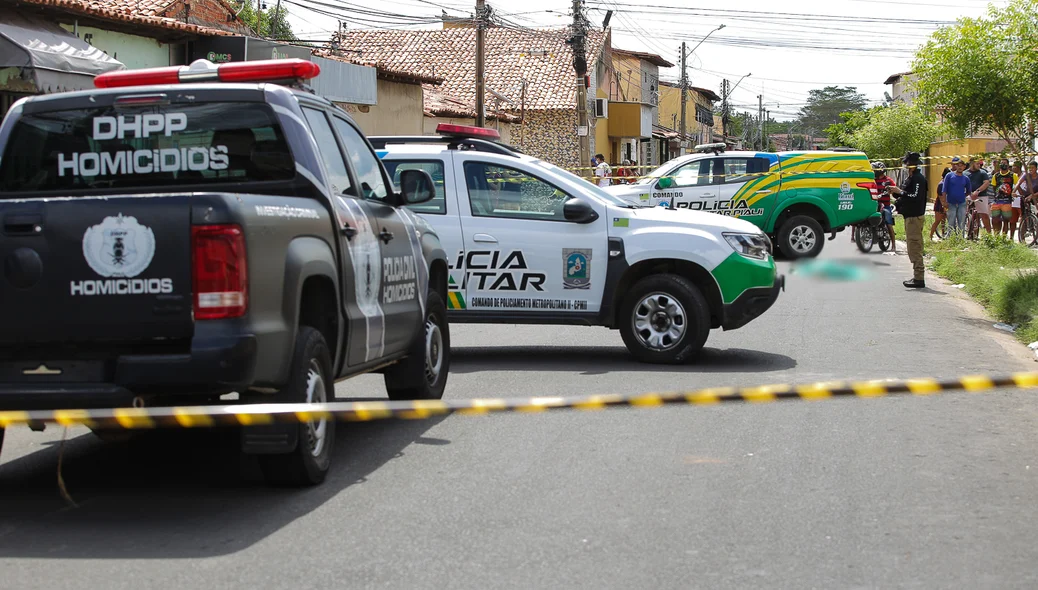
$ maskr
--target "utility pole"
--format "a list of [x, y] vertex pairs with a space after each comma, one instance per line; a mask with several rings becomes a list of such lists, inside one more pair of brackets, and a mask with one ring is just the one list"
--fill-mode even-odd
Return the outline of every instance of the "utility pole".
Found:
[[764, 122], [763, 117], [764, 113], [763, 104], [763, 95], [758, 95], [759, 106], [758, 109], [758, 116], [759, 130], [758, 135], [760, 139], [757, 145], [759, 146], [763, 144]]
[[475, 100], [476, 114], [476, 119], [475, 123], [477, 127], [485, 127], [485, 72], [484, 55], [485, 49], [484, 44], [486, 7], [484, 0], [476, 0], [476, 74], [475, 86], [476, 92]]
[[722, 121], [722, 134], [726, 144], [729, 133], [730, 123], [729, 103], [728, 100], [730, 91], [729, 90], [729, 79], [723, 79], [721, 88], [722, 94], [722, 111], [721, 115]]
[[271, 21], [271, 35], [274, 39], [278, 39], [278, 36], [276, 32], [276, 28], [278, 21], [278, 17], [280, 9], [281, 0], [277, 0], [275, 8], [273, 17]]
[[681, 72], [680, 84], [681, 90], [680, 115], [680, 142], [683, 143], [686, 141], [686, 108], [688, 89], [688, 84], [686, 64], [686, 43], [682, 41], [681, 50], [681, 58], [680, 62]]
[[770, 116], [770, 110], [765, 110], [765, 116], [763, 122], [763, 139], [764, 143], [763, 147], [763, 151], [768, 151], [770, 143], [767, 133], [767, 123]]
[[573, 62], [575, 73], [577, 102], [579, 157], [582, 166], [586, 166], [590, 161], [590, 127], [588, 121], [587, 89], [585, 83], [587, 72], [586, 47], [585, 43], [588, 27], [586, 20], [582, 12], [581, 0], [572, 0], [573, 22], [573, 30], [572, 44], [574, 55]]

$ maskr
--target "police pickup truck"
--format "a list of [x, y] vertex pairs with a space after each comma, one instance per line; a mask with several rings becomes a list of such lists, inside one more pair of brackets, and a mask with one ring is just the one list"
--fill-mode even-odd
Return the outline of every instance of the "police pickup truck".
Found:
[[699, 153], [682, 156], [667, 162], [634, 183], [609, 186], [605, 190], [637, 205], [702, 211], [740, 218], [752, 223], [768, 234], [783, 254], [792, 259], [818, 256], [824, 245], [824, 233], [833, 234], [870, 218], [879, 219], [876, 202], [870, 197], [874, 179], [869, 160], [864, 153], [851, 151], [805, 151], [772, 153], [740, 151], [726, 152], [724, 143], [695, 146]]
[[[0, 410], [203, 404], [231, 392], [252, 403], [319, 403], [333, 400], [335, 380], [381, 370], [391, 399], [438, 398], [443, 394], [449, 363], [449, 333], [446, 321], [447, 259], [433, 230], [404, 206], [433, 198], [433, 179], [419, 169], [400, 175], [398, 192], [370, 145], [348, 115], [305, 89], [302, 82], [319, 74], [319, 66], [303, 60], [274, 60], [113, 72], [95, 78], [95, 90], [24, 99], [12, 106], [0, 129]], [[325, 479], [334, 445], [335, 421], [320, 419], [298, 424], [243, 427], [242, 450], [257, 455], [267, 480], [309, 486]]]
[[568, 172], [496, 141], [500, 137], [494, 129], [441, 125], [436, 136], [370, 138], [391, 176], [402, 180], [409, 171], [425, 171], [435, 179], [437, 195], [431, 202], [410, 206], [436, 230], [449, 254], [448, 318], [455, 322], [567, 324], [607, 326], [619, 330], [628, 349], [638, 360], [654, 363], [680, 363], [693, 357], [703, 346], [712, 328], [737, 329], [766, 311], [776, 300], [785, 278], [777, 275], [768, 237], [748, 221], [699, 212], [635, 207]]

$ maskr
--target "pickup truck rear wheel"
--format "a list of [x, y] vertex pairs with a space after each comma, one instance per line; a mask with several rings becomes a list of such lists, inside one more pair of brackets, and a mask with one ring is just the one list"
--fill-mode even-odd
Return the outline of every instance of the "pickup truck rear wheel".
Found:
[[[298, 425], [298, 443], [292, 452], [285, 454], [260, 455], [258, 459], [265, 478], [269, 483], [284, 485], [301, 486], [317, 485], [324, 480], [330, 466], [335, 436], [335, 420], [330, 418], [309, 421]], [[288, 384], [276, 396], [274, 403], [326, 403], [332, 401], [334, 384], [332, 379], [330, 353], [324, 338], [318, 330], [308, 326], [301, 326], [298, 331]]]
[[822, 228], [819, 222], [813, 218], [805, 215], [795, 215], [784, 222], [779, 231], [778, 238], [778, 244], [784, 254], [791, 259], [814, 257], [820, 253], [824, 244], [824, 236]]
[[698, 287], [686, 278], [672, 274], [661, 274], [640, 279], [628, 292], [621, 307], [620, 330], [625, 344], [632, 355], [642, 362], [661, 364], [679, 364], [688, 360], [700, 351], [707, 339], [710, 329], [709, 306]]
[[450, 361], [450, 341], [449, 326], [446, 319], [446, 306], [438, 292], [431, 290], [428, 295], [422, 333], [415, 338], [407, 358], [399, 363], [387, 369], [385, 373], [385, 383], [389, 398], [393, 400], [439, 399], [443, 397]]

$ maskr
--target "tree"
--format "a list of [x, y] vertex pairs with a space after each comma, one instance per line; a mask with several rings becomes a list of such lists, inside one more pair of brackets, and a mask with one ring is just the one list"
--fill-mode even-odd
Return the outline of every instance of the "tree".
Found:
[[828, 126], [840, 122], [840, 113], [863, 110], [867, 102], [865, 96], [854, 87], [827, 86], [821, 89], [810, 89], [806, 105], [800, 111], [798, 120], [806, 133], [813, 136], [826, 130]]
[[828, 139], [827, 143], [827, 147], [853, 147], [853, 141], [852, 137], [854, 133], [866, 126], [869, 122], [872, 114], [884, 107], [873, 107], [872, 109], [866, 110], [860, 110], [844, 112], [839, 114], [841, 121], [828, 126], [824, 131]]
[[1030, 124], [1038, 118], [1038, 104], [1033, 97], [1038, 84], [1038, 16], [1032, 0], [1011, 0], [1003, 9], [991, 4], [987, 17], [960, 19], [955, 26], [939, 29], [917, 53], [913, 65], [917, 103], [934, 112], [939, 112], [954, 131], [964, 136], [984, 130], [990, 130], [1009, 143], [1011, 151], [1019, 155], [1029, 150], [1033, 136]]
[[878, 107], [868, 112], [868, 122], [850, 135], [849, 145], [864, 152], [872, 159], [891, 159], [900, 158], [910, 151], [923, 152], [942, 132], [942, 127], [937, 123], [934, 115], [918, 106], [911, 106], [900, 103], [890, 107]]
[[[239, 18], [255, 31], [257, 36], [277, 40], [291, 41], [296, 39], [288, 19], [287, 7], [283, 5], [278, 8], [276, 0], [264, 0], [261, 5], [267, 5], [267, 10], [257, 10], [256, 0], [235, 0], [235, 7], [239, 12]], [[257, 13], [259, 18], [257, 23]]]

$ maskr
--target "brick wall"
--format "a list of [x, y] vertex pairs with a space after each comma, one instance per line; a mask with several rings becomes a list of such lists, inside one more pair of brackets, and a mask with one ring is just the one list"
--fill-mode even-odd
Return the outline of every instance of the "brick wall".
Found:
[[234, 12], [228, 3], [218, 0], [178, 0], [170, 5], [161, 16], [182, 20], [186, 19], [189, 23], [217, 28], [248, 35], [250, 29], [234, 16]]
[[511, 132], [513, 143], [525, 153], [544, 160], [561, 167], [566, 168], [589, 165], [589, 163], [580, 164], [579, 159], [579, 144], [576, 132], [577, 118], [575, 110], [526, 111], [524, 123], [513, 126]]

